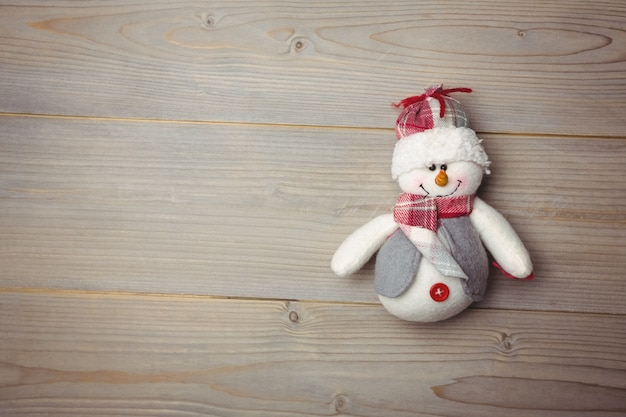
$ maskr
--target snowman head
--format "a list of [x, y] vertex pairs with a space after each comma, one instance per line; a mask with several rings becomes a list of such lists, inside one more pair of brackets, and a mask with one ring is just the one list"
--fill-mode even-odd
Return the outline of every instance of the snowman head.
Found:
[[475, 194], [483, 178], [483, 168], [479, 165], [470, 161], [455, 161], [450, 163], [433, 163], [430, 167], [416, 168], [400, 175], [397, 179], [399, 185], [403, 192], [412, 194], [421, 195], [425, 197], [452, 197]]
[[489, 161], [480, 140], [469, 126], [467, 115], [459, 102], [446, 95], [454, 91], [470, 92], [469, 88], [445, 90], [440, 86], [428, 89], [424, 95], [403, 100], [400, 104], [405, 107], [396, 123], [396, 132], [398, 139], [394, 150], [392, 162], [392, 176], [404, 192], [432, 197], [460, 196], [474, 194], [481, 182], [484, 174], [489, 174]]

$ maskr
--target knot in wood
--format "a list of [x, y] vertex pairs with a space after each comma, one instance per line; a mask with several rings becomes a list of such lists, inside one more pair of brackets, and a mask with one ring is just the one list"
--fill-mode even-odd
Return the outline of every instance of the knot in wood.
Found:
[[333, 401], [335, 408], [336, 411], [341, 412], [346, 408], [348, 401], [347, 397], [341, 394], [335, 397]]
[[203, 13], [200, 18], [201, 22], [201, 26], [206, 29], [212, 28], [216, 26], [217, 22], [217, 17], [214, 15], [210, 13]]
[[290, 321], [294, 323], [297, 323], [299, 320], [299, 316], [297, 312], [292, 310], [293, 311], [290, 311], [288, 316]]
[[308, 40], [305, 38], [299, 37], [294, 39], [293, 39], [291, 44], [292, 46], [292, 50], [297, 53], [304, 51], [308, 46], [309, 44]]
[[503, 334], [501, 339], [498, 344], [498, 350], [502, 353], [507, 354], [511, 354], [514, 350], [514, 346], [515, 340], [509, 335]]

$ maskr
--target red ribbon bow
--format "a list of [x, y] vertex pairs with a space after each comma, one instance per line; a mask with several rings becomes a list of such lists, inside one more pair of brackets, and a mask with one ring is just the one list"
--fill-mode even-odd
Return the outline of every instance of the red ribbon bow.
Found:
[[445, 110], [446, 106], [444, 97], [446, 97], [451, 93], [458, 92], [471, 93], [473, 89], [463, 87], [459, 88], [443, 89], [443, 85], [436, 87], [432, 87], [426, 90], [424, 94], [417, 96], [410, 97], [406, 98], [399, 103], [393, 105], [396, 107], [401, 107], [405, 108], [413, 104], [423, 101], [427, 98], [431, 97], [437, 99], [440, 104], [440, 117], [443, 118], [445, 114]]

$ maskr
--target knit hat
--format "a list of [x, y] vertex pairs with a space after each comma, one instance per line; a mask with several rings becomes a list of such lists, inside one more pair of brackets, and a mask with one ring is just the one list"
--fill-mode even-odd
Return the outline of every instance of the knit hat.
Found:
[[468, 117], [459, 101], [448, 96], [449, 93], [460, 92], [470, 93], [472, 90], [468, 88], [443, 89], [442, 85], [429, 88], [420, 96], [410, 97], [405, 99], [395, 106], [404, 108], [396, 122], [396, 134], [399, 139], [395, 146], [392, 162], [392, 176], [395, 181], [402, 174], [417, 168], [429, 167], [433, 164], [448, 163], [459, 161], [469, 161], [474, 162], [481, 166], [486, 174], [490, 174], [488, 167], [490, 162], [475, 132], [469, 128]]

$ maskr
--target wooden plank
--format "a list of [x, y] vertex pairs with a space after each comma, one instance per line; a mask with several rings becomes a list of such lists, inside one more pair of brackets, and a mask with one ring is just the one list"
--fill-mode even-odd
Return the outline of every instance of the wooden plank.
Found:
[[549, 133], [598, 136], [623, 135], [622, 114], [626, 113], [626, 61], [622, 58], [626, 45], [626, 9], [622, 0], [603, 1], [601, 5], [577, 0], [553, 1], [409, 2], [358, 1], [275, 2], [231, 1], [212, 7], [199, 2], [133, 1], [48, 2], [41, 1], [3, 2], [0, 19], [0, 92], [0, 111], [10, 112], [160, 119], [229, 121], [390, 128], [397, 113], [389, 104], [437, 83], [475, 88], [475, 94], [464, 99], [477, 130], [491, 132]]
[[[352, 279], [337, 279], [328, 268], [333, 251], [347, 235], [370, 218], [389, 211], [399, 192], [388, 171], [394, 139], [392, 131], [178, 123], [150, 123], [22, 117], [4, 117], [0, 149], [0, 288], [46, 288], [159, 293], [181, 293], [226, 296], [358, 302], [377, 302], [372, 283], [372, 262]], [[488, 295], [481, 307], [625, 313], [624, 297], [626, 189], [625, 141], [604, 139], [584, 139], [488, 135], [484, 143], [493, 160], [492, 172], [480, 194], [510, 219], [534, 257], [537, 279], [524, 283], [509, 281], [494, 270]]]
[[618, 416], [626, 412], [626, 318], [620, 316], [504, 311], [470, 311], [449, 321], [426, 325], [410, 324], [390, 317], [381, 307], [298, 302], [224, 300], [175, 297], [144, 297], [100, 294], [51, 294], [27, 292], [0, 294], [0, 414], [15, 416], [45, 415], [50, 416], [91, 415], [176, 416], [199, 415], [222, 416], [309, 416], [313, 415], [406, 416]]

